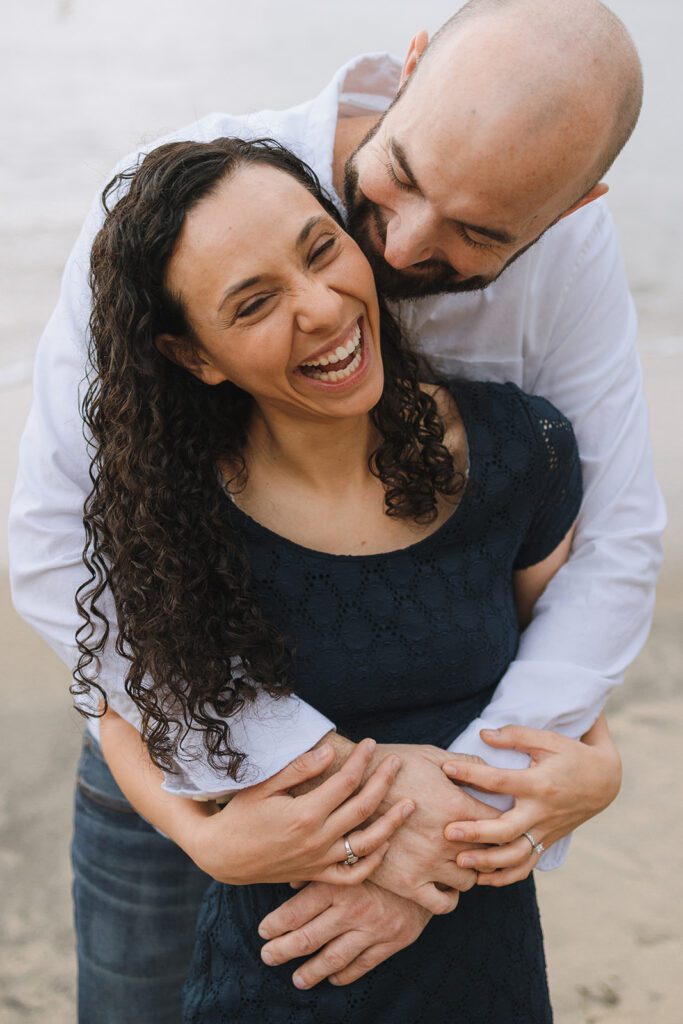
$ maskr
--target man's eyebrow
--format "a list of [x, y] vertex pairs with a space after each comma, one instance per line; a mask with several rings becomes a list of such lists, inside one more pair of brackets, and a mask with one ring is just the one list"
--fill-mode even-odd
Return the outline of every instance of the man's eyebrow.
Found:
[[[516, 243], [518, 239], [505, 230], [488, 228], [471, 224], [455, 219], [451, 219], [453, 223], [459, 226], [505, 245], [511, 245]], [[412, 187], [422, 192], [403, 147], [396, 139], [391, 139], [389, 143], [390, 150]]]
[[[264, 279], [262, 274], [244, 279], [227, 289], [223, 294], [218, 307], [219, 312], [227, 300], [246, 290], [258, 284]], [[321, 221], [325, 219], [325, 214], [321, 214], [312, 217], [307, 220], [296, 239], [295, 244], [297, 248], [303, 245], [313, 230]]]
[[420, 187], [410, 166], [407, 156], [403, 147], [399, 142], [392, 138], [389, 143], [389, 146], [393, 155], [412, 187], [420, 191]]

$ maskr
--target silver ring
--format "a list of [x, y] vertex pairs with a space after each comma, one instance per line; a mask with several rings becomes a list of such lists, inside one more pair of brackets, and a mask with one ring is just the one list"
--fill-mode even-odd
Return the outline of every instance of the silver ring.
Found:
[[533, 853], [540, 855], [544, 852], [545, 848], [542, 842], [537, 842], [531, 833], [527, 831], [523, 833], [523, 836], [530, 842]]
[[346, 865], [351, 866], [358, 862], [360, 858], [355, 854], [347, 837], [344, 837], [344, 843], [347, 856], [344, 862]]

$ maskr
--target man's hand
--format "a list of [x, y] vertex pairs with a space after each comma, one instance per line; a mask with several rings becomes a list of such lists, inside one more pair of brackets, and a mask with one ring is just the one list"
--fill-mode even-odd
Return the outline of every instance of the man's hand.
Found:
[[313, 881], [261, 921], [258, 934], [268, 940], [261, 951], [263, 961], [270, 966], [282, 964], [296, 958], [316, 954], [297, 969], [292, 980], [297, 988], [308, 990], [326, 978], [334, 985], [346, 985], [356, 980], [417, 939], [432, 916], [422, 907], [367, 882], [348, 888]]
[[458, 903], [459, 893], [469, 890], [477, 881], [476, 871], [455, 864], [455, 857], [462, 851], [473, 847], [472, 842], [452, 843], [445, 838], [445, 826], [452, 821], [495, 819], [500, 815], [499, 811], [477, 800], [449, 781], [441, 768], [447, 762], [473, 761], [466, 755], [459, 756], [429, 745], [380, 745], [375, 750], [375, 759], [392, 754], [401, 757], [401, 767], [385, 799], [387, 806], [409, 798], [416, 806], [416, 810], [407, 823], [393, 837], [383, 861], [372, 876], [373, 882], [395, 894], [415, 902], [433, 914], [443, 914], [452, 911]]

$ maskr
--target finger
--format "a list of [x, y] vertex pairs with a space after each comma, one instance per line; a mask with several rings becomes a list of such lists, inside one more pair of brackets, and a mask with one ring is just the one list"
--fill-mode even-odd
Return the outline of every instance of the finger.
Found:
[[295, 986], [300, 989], [309, 989], [332, 975], [342, 971], [363, 953], [368, 944], [368, 935], [360, 931], [349, 931], [328, 943], [316, 956], [299, 967], [293, 975], [292, 980]]
[[482, 886], [497, 887], [503, 887], [526, 879], [532, 872], [539, 860], [538, 855], [533, 854], [522, 866], [504, 869], [479, 875], [478, 880], [478, 885]]
[[423, 884], [417, 888], [410, 898], [433, 914], [438, 915], [449, 913], [456, 908], [461, 893], [456, 889], [441, 890], [432, 882]]
[[536, 821], [536, 812], [531, 812], [523, 806], [516, 805], [495, 820], [484, 820], [452, 822], [447, 825], [444, 833], [447, 840], [457, 842], [461, 842], [500, 845], [514, 841], [526, 831], [532, 831]]
[[[364, 858], [386, 843], [415, 811], [415, 803], [411, 800], [403, 800], [392, 807], [379, 818], [365, 829], [349, 832], [345, 837], [354, 854], [360, 858]], [[346, 858], [348, 853], [344, 839], [340, 839], [330, 848], [330, 858], [333, 863], [342, 863]]]
[[344, 862], [332, 864], [323, 870], [320, 874], [316, 876], [316, 880], [332, 884], [349, 886], [359, 884], [367, 879], [380, 865], [389, 847], [389, 843], [385, 843], [379, 849], [368, 855], [361, 857], [355, 865], [348, 865]]
[[481, 738], [488, 744], [496, 748], [515, 749], [524, 753], [542, 752], [551, 753], [556, 752], [568, 739], [556, 732], [515, 725], [508, 725], [496, 730], [484, 729], [480, 731]]
[[468, 851], [458, 855], [456, 862], [460, 867], [471, 868], [477, 871], [492, 871], [505, 868], [525, 866], [533, 852], [529, 842], [524, 835], [513, 842], [500, 846]]
[[454, 762], [450, 761], [443, 764], [443, 771], [449, 778], [457, 779], [458, 783], [466, 784], [485, 791], [517, 796], [526, 796], [532, 787], [532, 781], [529, 777], [529, 769], [502, 769], [485, 765], [481, 765], [471, 762]]
[[311, 792], [297, 798], [305, 806], [311, 805], [316, 813], [326, 818], [351, 796], [359, 787], [376, 747], [376, 743], [372, 738], [367, 738], [358, 743], [344, 765], [327, 780]]
[[325, 743], [300, 755], [269, 779], [260, 784], [265, 793], [283, 792], [296, 787], [302, 783], [318, 776], [331, 766], [334, 759], [334, 751], [330, 743]]
[[311, 955], [320, 949], [328, 942], [336, 937], [339, 931], [339, 915], [336, 908], [331, 907], [318, 916], [296, 929], [269, 941], [261, 948], [261, 957], [264, 963], [270, 966], [278, 965], [300, 957]]
[[333, 891], [327, 885], [312, 883], [286, 901], [279, 907], [266, 916], [259, 925], [258, 932], [262, 939], [271, 939], [300, 927], [329, 908], [332, 904]]
[[438, 888], [445, 886], [449, 889], [457, 890], [460, 893], [468, 891], [476, 885], [477, 878], [476, 871], [464, 868], [454, 861], [446, 861], [439, 866], [435, 873], [438, 876], [433, 879]]
[[384, 943], [368, 947], [365, 951], [341, 971], [329, 976], [328, 980], [332, 985], [343, 986], [352, 983], [382, 963], [401, 948], [394, 943]]
[[358, 792], [345, 801], [338, 809], [331, 813], [326, 827], [335, 838], [345, 835], [365, 822], [377, 809], [392, 785], [401, 766], [401, 759], [396, 756], [387, 756]]

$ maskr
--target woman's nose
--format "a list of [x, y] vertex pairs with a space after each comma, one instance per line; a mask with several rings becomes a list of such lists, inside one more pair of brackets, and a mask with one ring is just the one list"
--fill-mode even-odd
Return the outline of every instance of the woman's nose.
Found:
[[318, 278], [307, 279], [301, 290], [297, 313], [297, 321], [299, 329], [306, 333], [323, 332], [327, 330], [333, 331], [344, 325], [340, 324], [343, 300], [339, 292]]

